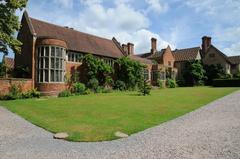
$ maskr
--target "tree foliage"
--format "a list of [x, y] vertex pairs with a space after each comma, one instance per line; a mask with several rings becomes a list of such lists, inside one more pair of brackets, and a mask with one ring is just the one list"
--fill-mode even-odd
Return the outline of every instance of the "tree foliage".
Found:
[[144, 79], [144, 64], [143, 66], [140, 62], [132, 60], [128, 57], [121, 57], [123, 58], [119, 58], [116, 62], [117, 64], [115, 70], [116, 75], [115, 75], [117, 78], [117, 80], [122, 81], [125, 83], [126, 87], [126, 89], [134, 89], [139, 86], [139, 85], [143, 83]]
[[21, 49], [20, 47], [22, 43], [16, 39], [15, 35], [14, 34], [20, 29], [20, 25], [19, 21], [18, 16], [15, 15], [16, 11], [20, 9], [21, 10], [26, 6], [27, 2], [27, 0], [0, 0], [0, 52], [5, 53], [3, 54], [8, 54], [8, 47], [15, 51], [17, 53], [18, 53], [22, 50]]
[[151, 90], [151, 86], [149, 82], [146, 80], [142, 81], [144, 82], [139, 86], [139, 92], [144, 96], [149, 95]]
[[202, 85], [204, 80], [205, 80], [205, 75], [206, 71], [205, 71], [201, 62], [202, 61], [197, 60], [195, 60], [197, 61], [187, 62], [183, 77], [184, 77], [184, 80], [187, 85]]
[[230, 78], [230, 75], [226, 74], [226, 73], [221, 64], [216, 64], [218, 65], [205, 65], [204, 68], [206, 71], [206, 77], [207, 75], [206, 83], [211, 85], [214, 78], [215, 79], [221, 79]]
[[97, 79], [98, 81], [100, 86], [104, 86], [110, 79], [113, 72], [113, 70], [111, 66], [107, 64], [102, 60], [99, 58], [92, 56], [94, 55], [89, 54], [85, 56], [84, 55], [83, 62], [83, 66], [85, 70], [84, 71], [89, 82], [92, 79]]

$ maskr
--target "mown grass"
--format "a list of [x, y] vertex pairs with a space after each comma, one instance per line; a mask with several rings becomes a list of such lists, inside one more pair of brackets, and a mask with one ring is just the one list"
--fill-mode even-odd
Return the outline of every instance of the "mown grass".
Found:
[[49, 98], [33, 99], [9, 101], [0, 101], [0, 105], [21, 116], [32, 123], [52, 132], [66, 132], [70, 135], [68, 140], [75, 141], [100, 141], [117, 139], [114, 135], [115, 131], [120, 131], [130, 135], [131, 134], [141, 131], [172, 119], [192, 111], [216, 99], [224, 96], [234, 91], [238, 90], [238, 88], [222, 88], [200, 87], [188, 87], [184, 88], [153, 90], [150, 96], [139, 96], [137, 92], [117, 92], [106, 94], [94, 94], [82, 96], [76, 96], [65, 98]]

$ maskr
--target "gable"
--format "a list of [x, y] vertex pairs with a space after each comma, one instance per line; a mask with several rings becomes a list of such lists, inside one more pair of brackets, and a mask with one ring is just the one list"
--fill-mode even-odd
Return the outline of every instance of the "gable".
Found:
[[225, 55], [217, 49], [216, 48], [211, 46], [208, 50], [204, 58], [203, 59], [204, 64], [210, 65], [214, 64], [212, 65], [220, 64], [225, 65], [229, 63], [226, 59]]
[[173, 67], [174, 63], [175, 60], [172, 52], [170, 48], [171, 47], [167, 47], [162, 56], [162, 59], [163, 65]]

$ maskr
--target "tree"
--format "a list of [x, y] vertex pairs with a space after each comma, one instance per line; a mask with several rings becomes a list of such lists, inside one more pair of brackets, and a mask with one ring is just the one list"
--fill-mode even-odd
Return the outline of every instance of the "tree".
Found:
[[[99, 83], [100, 86], [104, 86], [110, 79], [113, 72], [113, 70], [111, 66], [107, 64], [102, 60], [90, 54], [84, 56], [83, 61], [83, 65], [84, 71], [86, 75], [88, 81], [90, 81], [92, 79], [97, 79]], [[87, 82], [86, 80], [85, 82]]]
[[16, 11], [20, 9], [21, 10], [26, 6], [27, 2], [27, 0], [0, 0], [0, 52], [4, 53], [6, 56], [8, 53], [8, 47], [13, 50], [17, 53], [20, 53], [22, 43], [16, 39], [15, 35], [14, 34], [20, 29], [20, 25], [19, 21], [18, 16], [15, 15]]
[[227, 75], [221, 64], [218, 64], [214, 65], [205, 65], [204, 68], [206, 71], [206, 75], [207, 77], [206, 82], [209, 86], [210, 85], [212, 84], [212, 80], [215, 79], [220, 79], [229, 78], [229, 77], [228, 73]]
[[201, 62], [202, 61], [197, 60], [196, 61], [188, 62], [187, 62], [185, 71], [183, 76], [185, 81], [185, 84], [190, 85], [202, 85], [203, 83], [204, 78], [205, 80], [205, 75], [206, 71], [205, 71]]
[[128, 57], [121, 57], [123, 58], [119, 58], [116, 62], [115, 75], [117, 78], [117, 80], [122, 81], [125, 83], [127, 89], [134, 89], [139, 86], [139, 85], [143, 83], [144, 79], [144, 70], [145, 66], [140, 63], [140, 62], [132, 60]]
[[147, 80], [142, 81], [144, 82], [139, 86], [139, 92], [144, 96], [149, 95], [151, 90], [151, 86]]

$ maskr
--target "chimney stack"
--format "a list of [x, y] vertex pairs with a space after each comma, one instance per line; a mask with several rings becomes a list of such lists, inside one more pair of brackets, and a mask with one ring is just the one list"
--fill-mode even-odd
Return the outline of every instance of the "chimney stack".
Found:
[[128, 46], [126, 44], [122, 44], [122, 48], [123, 50], [126, 54], [127, 56], [128, 54]]
[[152, 54], [156, 53], [157, 49], [157, 39], [155, 38], [151, 38], [151, 52]]
[[211, 37], [205, 36], [203, 37], [202, 38], [202, 53], [203, 57], [204, 57], [208, 49], [211, 45]]
[[134, 55], [134, 44], [130, 43], [127, 44], [128, 50], [128, 55]]

